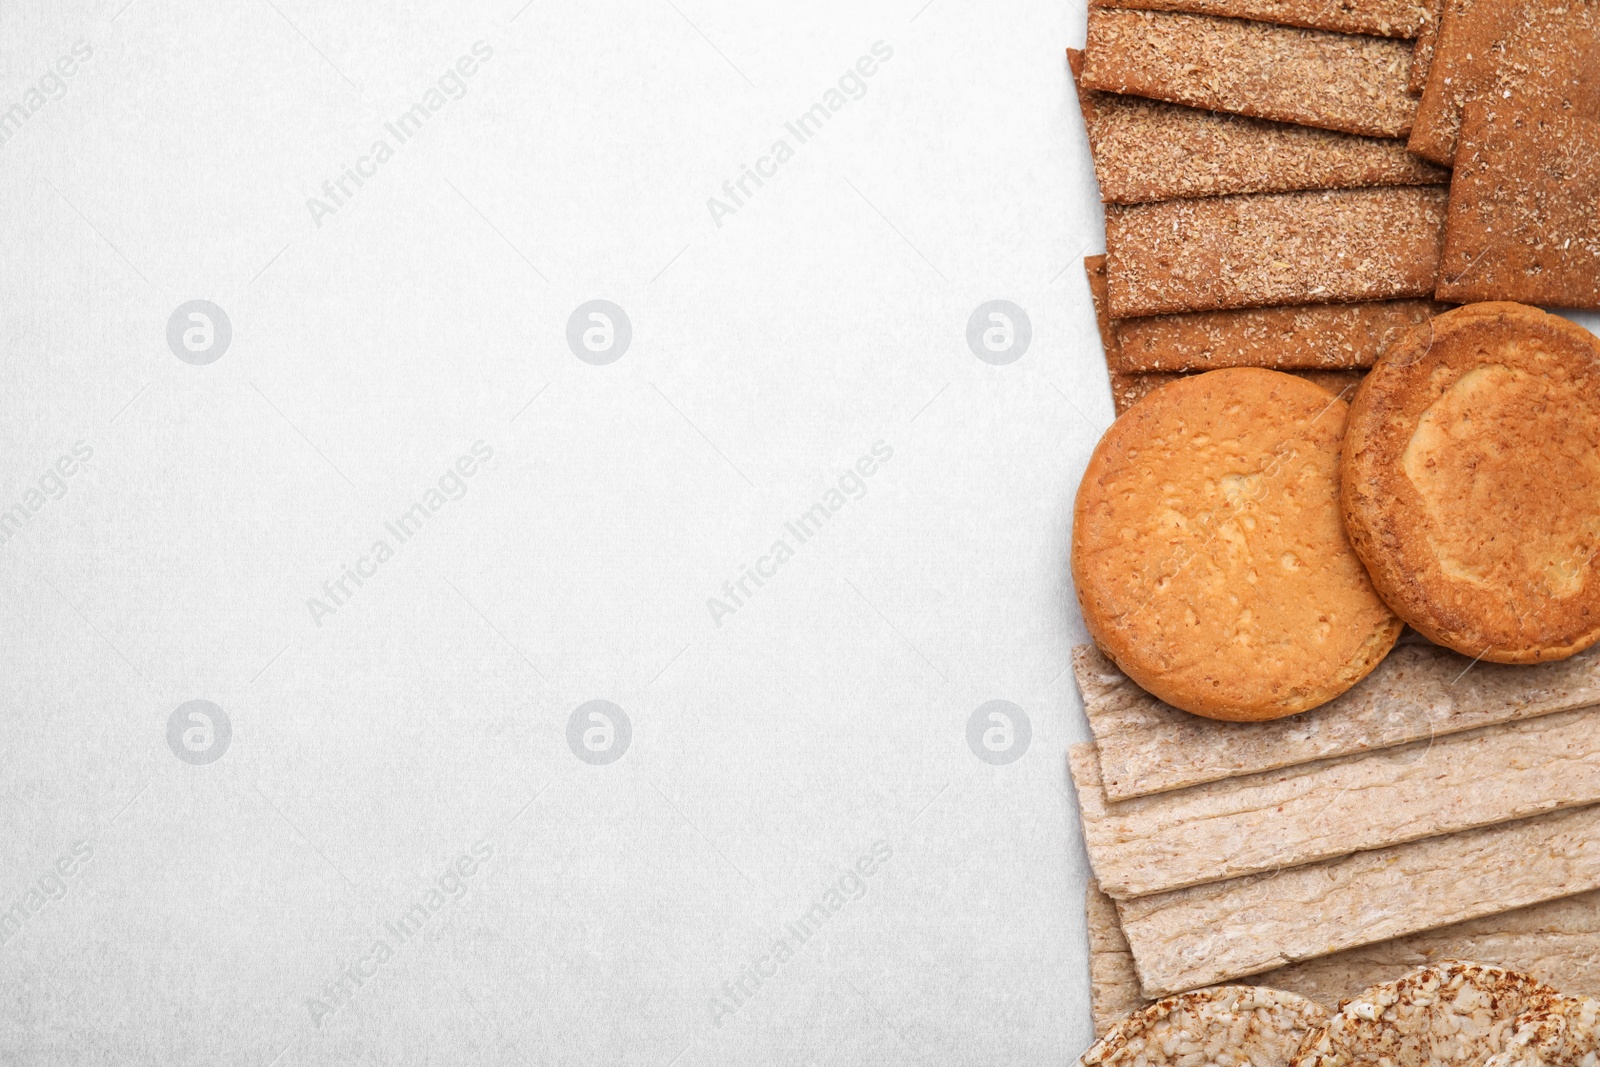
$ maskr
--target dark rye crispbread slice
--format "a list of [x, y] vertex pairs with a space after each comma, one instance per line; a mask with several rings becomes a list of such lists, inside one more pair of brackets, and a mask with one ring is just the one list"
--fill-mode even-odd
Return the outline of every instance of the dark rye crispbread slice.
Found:
[[1401, 38], [1416, 38], [1432, 18], [1431, 4], [1425, 0], [1094, 0], [1091, 6], [1171, 11], [1227, 17], [1352, 34], [1362, 34]]
[[1463, 106], [1473, 100], [1537, 110], [1566, 111], [1600, 118], [1600, 0], [1453, 0], [1443, 18], [1430, 73], [1418, 107], [1409, 143], [1410, 151], [1444, 166], [1453, 163]]
[[1123, 373], [1207, 370], [1230, 366], [1259, 366], [1283, 370], [1350, 370], [1371, 367], [1390, 337], [1445, 310], [1445, 306], [1430, 300], [1398, 300], [1342, 304], [1314, 304], [1140, 317], [1113, 322], [1120, 350], [1116, 370]]
[[1106, 207], [1108, 310], [1113, 319], [1169, 313], [1326, 302], [1355, 302], [1432, 296], [1435, 288], [1448, 190], [1437, 185], [1248, 195]]
[[1083, 86], [1093, 90], [1136, 95], [1196, 107], [1376, 137], [1401, 137], [1410, 131], [1418, 101], [1406, 92], [1413, 47], [1405, 40], [1335, 33], [1211, 16], [1096, 7], [1089, 10]]
[[[1083, 89], [1080, 83], [1078, 94], [1103, 202], [1123, 204], [1243, 193], [1440, 183], [1449, 181], [1449, 173], [1413, 156], [1399, 139], [1367, 137], [1201, 109], [1138, 97]], [[1069, 48], [1068, 57], [1075, 80], [1082, 75], [1082, 52]]]
[[1474, 102], [1466, 107], [1452, 186], [1438, 293], [1442, 298], [1462, 302], [1506, 300], [1545, 306], [1600, 309], [1600, 123], [1570, 113], [1534, 112], [1514, 107]]
[[1430, 18], [1417, 35], [1413, 53], [1412, 65], [1408, 77], [1407, 92], [1414, 96], [1420, 96], [1425, 86], [1437, 43], [1439, 28], [1447, 0], [1430, 0]]

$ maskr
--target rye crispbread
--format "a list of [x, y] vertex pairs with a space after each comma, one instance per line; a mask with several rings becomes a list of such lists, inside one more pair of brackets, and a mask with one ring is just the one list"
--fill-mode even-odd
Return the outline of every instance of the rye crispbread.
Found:
[[1475, 963], [1453, 961], [1421, 968], [1398, 979], [1372, 987], [1343, 1005], [1326, 1025], [1308, 1036], [1293, 1063], [1293, 1067], [1474, 1067], [1501, 1049], [1519, 1014], [1549, 1006], [1560, 994], [1526, 974]]
[[1134, 951], [1143, 988], [1148, 995], [1161, 995], [1230, 980], [1349, 949], [1600, 889], [1600, 808], [1588, 807], [1424, 840], [1299, 867], [1123, 901], [1118, 904], [1123, 931]]
[[1458, 302], [1510, 300], [1547, 306], [1600, 309], [1600, 123], [1570, 114], [1472, 102], [1465, 109], [1450, 198], [1438, 292], [1442, 298]]
[[1600, 0], [1472, 0], [1452, 4], [1443, 17], [1429, 75], [1421, 96], [1409, 142], [1410, 151], [1441, 165], [1453, 164], [1463, 105], [1474, 100], [1489, 104], [1600, 117]]
[[1115, 1023], [1076, 1063], [1082, 1067], [1286, 1067], [1306, 1036], [1327, 1021], [1328, 1013], [1322, 1006], [1291, 993], [1263, 988], [1229, 986], [1169, 997]]
[[1369, 301], [1432, 296], [1435, 290], [1448, 194], [1443, 186], [1418, 186], [1230, 196], [1106, 208], [1107, 277], [1110, 318], [1276, 305]]
[[1427, 643], [1400, 643], [1368, 678], [1317, 711], [1315, 730], [1294, 719], [1249, 725], [1212, 723], [1172, 708], [1141, 689], [1090, 644], [1073, 648], [1073, 669], [1097, 749], [1107, 798], [1121, 800], [1367, 751], [1379, 750], [1506, 722], [1600, 705], [1600, 647], [1565, 660], [1532, 666], [1488, 664]]
[[1093, 90], [1136, 95], [1196, 107], [1374, 137], [1402, 137], [1410, 132], [1418, 101], [1405, 91], [1414, 49], [1409, 42], [1397, 39], [1336, 33], [1245, 20], [1159, 11], [1089, 8], [1082, 85]]
[[1600, 1001], [1583, 996], [1563, 996], [1550, 1005], [1530, 1010], [1516, 1020], [1503, 1049], [1489, 1058], [1483, 1067], [1597, 1067], [1600, 1063]]
[[[1469, 959], [1527, 973], [1559, 990], [1600, 989], [1600, 893], [1589, 893], [1547, 902], [1300, 962], [1240, 979], [1250, 983], [1297, 993], [1334, 1010], [1344, 1001], [1407, 970], [1452, 959]], [[1090, 938], [1091, 999], [1097, 1031], [1152, 1002], [1141, 991], [1133, 956], [1118, 921], [1115, 903], [1091, 881], [1086, 896]], [[1545, 1067], [1541, 1065], [1507, 1064], [1503, 1067]]]
[[1600, 409], [1593, 400], [1600, 387], [1600, 339], [1573, 323], [1519, 303], [1480, 303], [1449, 312], [1413, 329], [1388, 349], [1356, 393], [1341, 466], [1341, 497], [1350, 540], [1387, 603], [1426, 638], [1472, 657], [1506, 664], [1561, 659], [1600, 641]]
[[1336, 504], [1335, 462], [1342, 431], [1344, 402], [1290, 374], [1235, 367], [1171, 381], [1124, 414], [1099, 441], [1080, 484], [1076, 500], [1071, 562], [1080, 608], [1095, 642], [1139, 683], [1178, 708], [1211, 717], [1247, 721], [1291, 715], [1325, 702], [1363, 678], [1391, 647], [1401, 627], [1376, 596], [1344, 538]]
[[[1449, 173], [1409, 153], [1401, 139], [1366, 137], [1201, 109], [1133, 96], [1093, 91], [1080, 86], [1078, 93], [1102, 200], [1108, 203], [1142, 203], [1169, 199], [1249, 193], [1448, 182]], [[1068, 56], [1075, 78], [1081, 75], [1083, 53], [1069, 48]]]
[[1420, 96], [1424, 88], [1432, 62], [1444, 9], [1448, 0], [1430, 0], [1428, 22], [1419, 30], [1415, 43], [1411, 68], [1408, 75], [1407, 92], [1414, 96]]
[[1093, 0], [1092, 6], [1172, 11], [1243, 19], [1345, 33], [1414, 39], [1427, 28], [1432, 16], [1431, 5], [1420, 0], [1258, 0]]

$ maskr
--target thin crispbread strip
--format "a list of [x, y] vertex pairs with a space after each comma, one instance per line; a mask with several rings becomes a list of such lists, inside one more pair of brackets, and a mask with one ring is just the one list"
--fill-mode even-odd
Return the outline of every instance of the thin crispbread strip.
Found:
[[1225, 981], [1349, 949], [1600, 889], [1600, 807], [1593, 806], [1352, 855], [1341, 859], [1118, 902], [1119, 916], [1147, 996], [1159, 996]]
[[[1138, 97], [1080, 89], [1078, 94], [1103, 202], [1124, 204], [1243, 193], [1441, 183], [1449, 180], [1449, 173], [1413, 156], [1399, 139], [1366, 137], [1200, 109]], [[1075, 78], [1081, 76], [1083, 53], [1069, 48], [1068, 57]]]
[[1250, 20], [1344, 33], [1415, 39], [1427, 26], [1431, 16], [1429, 4], [1418, 0], [1241, 0], [1092, 0], [1090, 6], [1183, 12]]
[[1120, 900], [1279, 869], [1600, 802], [1600, 709], [1582, 709], [1455, 734], [1430, 741], [1205, 784], [1178, 791], [1114, 802], [1105, 799], [1094, 743], [1072, 745], [1069, 755], [1087, 851], [1097, 878], [1106, 894]]
[[[1591, 892], [1463, 922], [1296, 963], [1245, 978], [1249, 983], [1295, 992], [1332, 1009], [1355, 995], [1408, 969], [1451, 959], [1470, 959], [1527, 973], [1557, 988], [1569, 990], [1600, 990], [1600, 892]], [[1091, 883], [1086, 902], [1089, 916], [1091, 995], [1097, 1031], [1151, 1002], [1140, 989], [1134, 959], [1116, 915], [1115, 903]]]
[[1099, 890], [1097, 883], [1091, 877], [1087, 887], [1085, 900], [1087, 921], [1092, 1014], [1097, 1037], [1126, 1015], [1145, 1007], [1151, 1002], [1142, 995], [1131, 950], [1121, 930], [1114, 902]]
[[1600, 123], [1571, 114], [1472, 102], [1465, 109], [1449, 205], [1439, 293], [1459, 301], [1508, 300], [1543, 306], [1600, 309]]
[[[1114, 369], [1120, 358], [1120, 343], [1115, 329], [1106, 313], [1105, 272], [1105, 256], [1085, 257], [1085, 266], [1108, 368], [1115, 414], [1119, 415], [1146, 395], [1180, 375], [1168, 372], [1146, 372], [1126, 374]], [[1300, 369], [1288, 371], [1336, 395], [1349, 396], [1365, 374], [1362, 370], [1322, 370]]]
[[1405, 40], [1327, 32], [1253, 21], [1159, 11], [1120, 10], [1093, 6], [1089, 10], [1082, 85], [1088, 89], [1141, 96], [1196, 107], [1374, 137], [1404, 137], [1411, 129], [1418, 102], [1405, 91], [1414, 48]]
[[1448, 194], [1444, 186], [1415, 186], [1232, 196], [1106, 207], [1107, 273], [1110, 317], [1117, 319], [1169, 313], [1314, 303], [1343, 303], [1433, 296], [1436, 283]]
[[1568, 112], [1600, 119], [1600, 0], [1454, 0], [1443, 19], [1431, 70], [1421, 97], [1409, 143], [1410, 151], [1444, 166], [1453, 164], [1463, 105], [1472, 100], [1533, 110]]
[[1411, 68], [1408, 77], [1407, 92], [1414, 96], [1420, 96], [1424, 89], [1432, 62], [1438, 37], [1439, 27], [1447, 0], [1430, 0], [1428, 20], [1418, 33], [1414, 48]]
[[1257, 723], [1226, 723], [1194, 716], [1163, 703], [1136, 685], [1091, 644], [1073, 649], [1073, 668], [1097, 747], [1107, 798], [1123, 800], [1375, 749], [1383, 749], [1458, 732], [1600, 704], [1600, 646], [1564, 660], [1531, 666], [1479, 663], [1436, 645], [1401, 643], [1362, 683], [1308, 715]]

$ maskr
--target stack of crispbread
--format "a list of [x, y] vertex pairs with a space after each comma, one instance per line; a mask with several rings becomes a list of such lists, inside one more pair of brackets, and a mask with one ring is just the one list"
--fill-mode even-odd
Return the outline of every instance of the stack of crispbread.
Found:
[[1446, 958], [1472, 958], [1525, 971], [1568, 989], [1600, 990], [1600, 707], [1600, 649], [1534, 667], [1480, 663], [1432, 645], [1410, 642], [1400, 647], [1363, 682], [1310, 717], [1241, 724], [1203, 719], [1164, 705], [1140, 689], [1090, 645], [1075, 650], [1074, 666], [1095, 741], [1074, 747], [1069, 760], [1097, 884], [1090, 889], [1091, 968], [1096, 1020], [1102, 1024], [1153, 998], [1242, 978], [1303, 994], [1331, 1006], [1400, 966]]
[[1106, 214], [1106, 255], [1087, 259], [1117, 413], [1172, 376], [1226, 366], [1258, 366], [1298, 373], [1339, 392], [1358, 380], [1394, 332], [1443, 310], [1441, 302], [1510, 299], [1549, 306], [1600, 307], [1600, 121], [1600, 1], [1597, 0], [1091, 0], [1085, 49], [1068, 51]]

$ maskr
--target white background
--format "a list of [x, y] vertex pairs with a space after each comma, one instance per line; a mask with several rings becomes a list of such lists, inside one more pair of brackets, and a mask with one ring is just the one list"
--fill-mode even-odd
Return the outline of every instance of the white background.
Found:
[[[1062, 49], [1083, 41], [1081, 0], [908, 0], [757, 5], [708, 0], [320, 3], [307, 0], [0, 2], [0, 109], [12, 106], [81, 40], [94, 54], [0, 149], [0, 509], [13, 508], [78, 441], [94, 453], [0, 550], [0, 910], [21, 902], [82, 841], [93, 853], [0, 949], [0, 1061], [30, 1064], [1062, 1064], [1089, 1043], [1082, 856], [1062, 754], [1086, 733], [1067, 655], [1083, 636], [1066, 571], [1073, 489], [1112, 410], [1080, 257], [1101, 247], [1101, 217]], [[479, 40], [494, 51], [454, 99], [320, 227], [306, 206]], [[737, 612], [714, 625], [707, 604], [879, 440], [894, 456]], [[346, 603], [317, 624], [307, 605], [479, 440], [495, 457]], [[720, 227], [706, 206], [879, 41], [894, 51], [853, 100]], [[494, 856], [330, 1018], [308, 1007], [476, 842]], [[877, 842], [891, 855], [824, 927], [732, 1013], [714, 1000]], [[596, 297], [624, 307], [634, 334], [621, 360], [594, 367], [567, 348], [568, 315]], [[566, 742], [569, 715], [592, 698], [614, 701], [632, 722], [631, 745], [609, 766], [583, 763]], [[967, 318], [991, 298], [1026, 308], [1033, 339], [1020, 360], [995, 367], [968, 349]], [[216, 363], [190, 366], [167, 347], [168, 316], [197, 297], [227, 312], [233, 341]], [[216, 702], [234, 730], [222, 759], [195, 767], [168, 748], [168, 716], [195, 698]], [[1033, 733], [1019, 760], [991, 766], [968, 748], [968, 717], [994, 698], [1021, 706]]]

